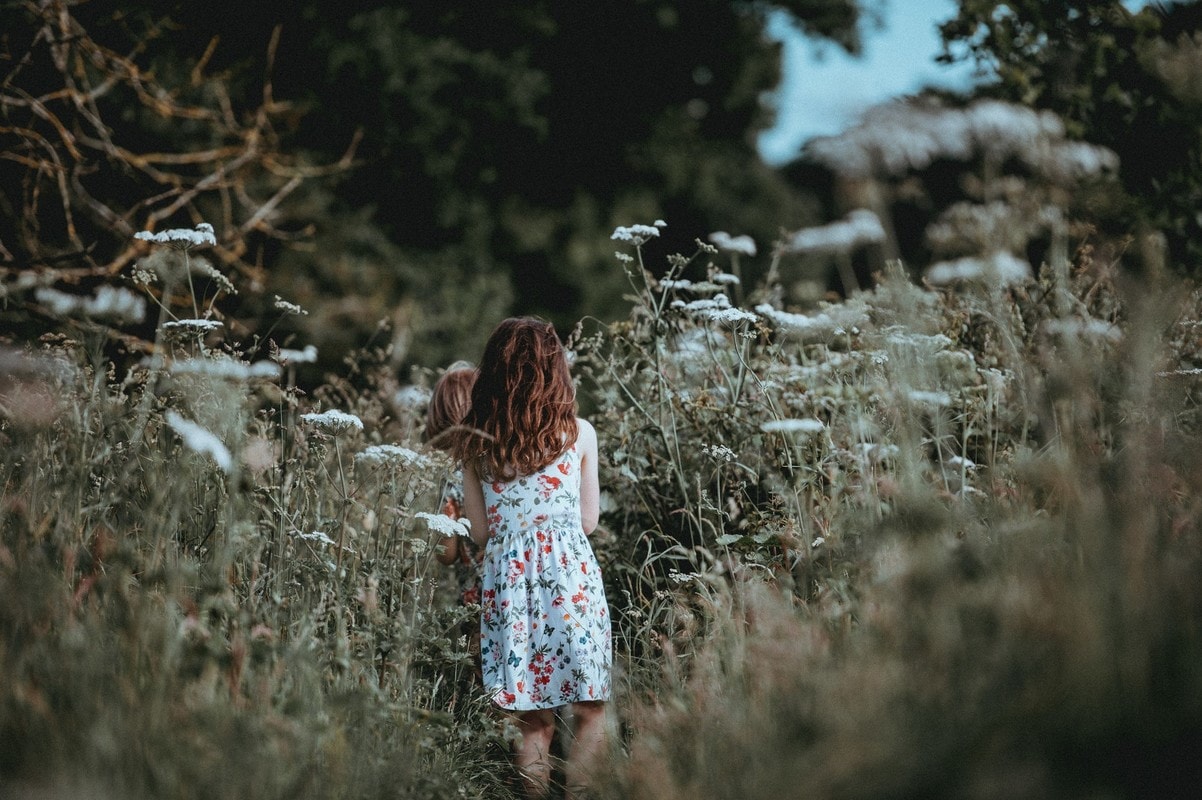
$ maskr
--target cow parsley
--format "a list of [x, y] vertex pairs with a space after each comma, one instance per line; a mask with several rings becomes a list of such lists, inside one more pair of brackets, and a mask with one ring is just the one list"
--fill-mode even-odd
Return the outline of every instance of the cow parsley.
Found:
[[626, 227], [620, 226], [616, 228], [611, 236], [611, 240], [624, 241], [639, 246], [651, 239], [659, 236], [659, 229], [654, 226], [638, 224]]
[[146, 241], [153, 243], [166, 244], [174, 248], [186, 250], [201, 246], [215, 246], [216, 242], [213, 226], [207, 223], [200, 223], [194, 229], [171, 229], [155, 233], [144, 231], [139, 232], [134, 235], [135, 239]]
[[783, 243], [782, 250], [786, 253], [847, 253], [862, 245], [882, 242], [886, 237], [885, 230], [876, 214], [866, 209], [857, 209], [849, 213], [844, 219], [821, 226], [803, 229], [793, 234]]
[[363, 431], [363, 422], [358, 416], [337, 410], [332, 409], [321, 413], [309, 413], [301, 415], [301, 421], [319, 428], [325, 429], [331, 432], [338, 433], [348, 431], [352, 429]]
[[435, 514], [424, 512], [418, 512], [414, 516], [425, 521], [430, 530], [445, 536], [455, 536], [470, 537], [470, 521], [466, 519], [456, 519], [444, 514]]
[[826, 427], [822, 421], [812, 418], [805, 419], [782, 419], [765, 421], [760, 425], [761, 431], [772, 433], [796, 433], [813, 434], [822, 432]]
[[210, 456], [224, 472], [229, 473], [233, 467], [233, 460], [229, 450], [216, 436], [202, 426], [183, 417], [174, 411], [169, 409], [165, 416], [166, 422], [179, 436], [187, 448], [200, 454]]
[[754, 239], [746, 235], [732, 236], [724, 231], [717, 231], [710, 234], [708, 238], [720, 251], [745, 255], [752, 257], [756, 255], [757, 249]]

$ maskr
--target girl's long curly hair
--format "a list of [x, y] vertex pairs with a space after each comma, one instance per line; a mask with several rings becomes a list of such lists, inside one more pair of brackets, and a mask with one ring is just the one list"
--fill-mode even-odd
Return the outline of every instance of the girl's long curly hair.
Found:
[[506, 319], [497, 326], [487, 341], [472, 391], [470, 409], [463, 420], [462, 432], [456, 439], [453, 454], [456, 459], [475, 468], [478, 475], [488, 480], [509, 480], [533, 473], [552, 463], [577, 438], [576, 399], [565, 351], [552, 325], [539, 319], [524, 317]]

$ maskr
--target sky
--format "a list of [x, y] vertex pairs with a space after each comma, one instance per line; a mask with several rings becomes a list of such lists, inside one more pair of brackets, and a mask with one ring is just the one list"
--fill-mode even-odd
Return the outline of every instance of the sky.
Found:
[[[958, 0], [881, 0], [884, 27], [862, 30], [864, 46], [860, 58], [850, 56], [836, 46], [805, 37], [789, 24], [781, 11], [769, 20], [768, 35], [782, 42], [782, 83], [775, 95], [778, 124], [760, 134], [757, 144], [763, 160], [775, 166], [792, 159], [810, 137], [840, 133], [855, 123], [867, 107], [931, 86], [968, 89], [973, 81], [972, 64], [939, 65], [933, 60], [940, 50], [938, 24], [956, 15]], [[1148, 0], [1122, 0], [1132, 13], [1148, 4]]]
[[768, 27], [769, 35], [783, 43], [782, 83], [775, 95], [777, 124], [759, 136], [758, 145], [762, 157], [770, 164], [779, 164], [791, 159], [811, 136], [837, 134], [856, 122], [860, 114], [871, 105], [933, 85], [966, 89], [972, 82], [971, 64], [939, 65], [933, 59], [940, 49], [937, 24], [956, 15], [957, 0], [886, 0], [883, 11], [884, 29], [870, 28], [863, 33], [863, 54], [858, 58], [849, 56], [835, 45], [823, 45], [800, 34], [780, 16], [773, 16]]

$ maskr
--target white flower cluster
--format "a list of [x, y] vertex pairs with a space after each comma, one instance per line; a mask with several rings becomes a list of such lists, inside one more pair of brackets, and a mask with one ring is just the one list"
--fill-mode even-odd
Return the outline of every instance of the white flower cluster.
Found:
[[415, 411], [421, 411], [428, 403], [432, 394], [430, 389], [416, 385], [411, 385], [402, 388], [396, 392], [393, 398], [394, 404], [400, 408]]
[[786, 253], [831, 253], [850, 252], [860, 246], [884, 241], [886, 234], [880, 220], [875, 213], [866, 209], [857, 209], [849, 213], [844, 219], [821, 226], [803, 229], [793, 234], [783, 243], [782, 251]]
[[884, 444], [868, 442], [862, 442], [854, 445], [853, 450], [855, 455], [864, 462], [881, 463], [898, 455], [900, 451], [899, 446], [892, 444]]
[[299, 531], [293, 531], [292, 534], [298, 538], [307, 541], [313, 541], [323, 545], [334, 545], [336, 544], [326, 533], [319, 531], [314, 531], [310, 533], [303, 533]]
[[178, 320], [165, 322], [162, 327], [166, 331], [180, 333], [207, 333], [218, 330], [223, 327], [223, 323], [217, 320], [209, 319], [182, 319]]
[[736, 453], [727, 446], [719, 444], [707, 444], [702, 447], [702, 453], [707, 456], [721, 462], [730, 462], [736, 460]]
[[815, 138], [805, 147], [808, 155], [840, 173], [853, 176], [896, 175], [925, 168], [938, 159], [966, 160], [978, 154], [997, 160], [1015, 157], [1053, 177], [1079, 177], [1115, 168], [1118, 159], [1111, 151], [1089, 144], [1064, 141], [1065, 127], [1055, 114], [994, 100], [980, 100], [962, 109], [950, 109], [928, 102], [894, 101], [869, 109], [858, 125], [836, 136]]
[[948, 393], [937, 391], [915, 390], [909, 390], [906, 395], [910, 401], [917, 405], [932, 407], [949, 407], [952, 403], [952, 398]]
[[885, 330], [885, 342], [896, 348], [921, 350], [932, 352], [943, 350], [950, 347], [955, 343], [945, 334], [928, 335], [906, 330], [898, 326]]
[[733, 307], [726, 295], [719, 293], [712, 298], [700, 299], [686, 303], [682, 301], [675, 301], [671, 306], [698, 318], [721, 323], [736, 324], [743, 322], [754, 324], [759, 321], [759, 317], [754, 313]]
[[822, 432], [826, 427], [824, 423], [814, 417], [805, 419], [781, 419], [764, 421], [760, 426], [762, 431], [770, 433], [791, 433], [814, 434]]
[[156, 233], [142, 231], [135, 234], [133, 238], [153, 243], [166, 244], [184, 249], [200, 246], [215, 246], [216, 242], [213, 226], [207, 223], [200, 223], [194, 229], [171, 229]]
[[183, 417], [173, 410], [168, 410], [165, 416], [166, 422], [179, 436], [187, 448], [202, 455], [209, 455], [224, 472], [231, 472], [233, 465], [233, 460], [229, 450], [220, 439], [202, 426]]
[[1089, 339], [1099, 339], [1113, 343], [1121, 340], [1123, 331], [1117, 326], [1098, 319], [1064, 318], [1044, 321], [1043, 330], [1051, 335]]
[[659, 237], [659, 229], [654, 226], [637, 224], [630, 226], [620, 226], [616, 228], [611, 236], [612, 240], [628, 242], [636, 246], [640, 246], [652, 238]]
[[781, 333], [794, 336], [819, 338], [840, 335], [848, 330], [856, 330], [868, 324], [870, 318], [865, 304], [846, 301], [841, 304], [812, 315], [795, 313], [779, 310], [767, 303], [756, 306], [755, 311], [770, 322]]
[[314, 345], [309, 344], [302, 350], [288, 349], [284, 348], [280, 349], [276, 355], [276, 359], [279, 363], [284, 364], [315, 363], [318, 355], [318, 350]]
[[278, 295], [274, 295], [274, 308], [287, 314], [298, 315], [308, 315], [308, 311], [304, 309], [298, 304], [287, 301], [282, 298]]
[[368, 447], [355, 456], [355, 461], [372, 466], [392, 466], [426, 468], [429, 463], [428, 459], [417, 452], [406, 447], [389, 444], [382, 444]]
[[435, 514], [424, 512], [418, 512], [414, 516], [425, 521], [430, 530], [446, 536], [455, 536], [470, 537], [470, 521], [466, 519], [456, 519], [444, 514]]
[[300, 418], [302, 422], [337, 433], [354, 429], [362, 431], [364, 427], [362, 421], [358, 416], [341, 411], [332, 409], [321, 413], [304, 413]]
[[51, 312], [59, 316], [79, 315], [99, 319], [111, 319], [119, 321], [140, 322], [144, 318], [146, 305], [145, 299], [125, 289], [104, 285], [97, 289], [95, 295], [90, 297], [68, 294], [52, 288], [38, 288], [35, 293], [36, 300], [50, 308]]
[[930, 266], [924, 274], [927, 282], [935, 286], [943, 286], [959, 283], [975, 283], [1003, 288], [1011, 286], [1021, 285], [1032, 278], [1032, 270], [1027, 262], [1007, 252], [995, 252], [983, 257], [968, 257], [947, 261], [939, 262]]
[[214, 358], [201, 358], [183, 359], [173, 362], [170, 369], [172, 374], [194, 374], [232, 380], [246, 380], [256, 378], [274, 379], [280, 377], [280, 368], [278, 364], [264, 360], [249, 364], [224, 356], [219, 356]]
[[752, 257], [756, 255], [757, 250], [755, 240], [746, 235], [732, 236], [724, 231], [717, 231], [710, 234], [708, 238], [720, 251], [745, 255]]

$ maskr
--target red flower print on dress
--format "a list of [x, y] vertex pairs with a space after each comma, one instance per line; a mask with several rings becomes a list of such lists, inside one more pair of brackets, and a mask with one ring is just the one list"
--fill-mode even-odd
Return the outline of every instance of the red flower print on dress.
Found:
[[496, 599], [486, 603], [482, 615], [482, 673], [489, 694], [498, 705], [515, 711], [548, 708], [579, 700], [608, 699], [611, 689], [612, 636], [601, 577], [591, 545], [580, 524], [580, 455], [572, 448], [546, 468], [508, 482], [482, 481], [489, 536], [481, 567], [483, 591], [493, 593]]

